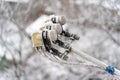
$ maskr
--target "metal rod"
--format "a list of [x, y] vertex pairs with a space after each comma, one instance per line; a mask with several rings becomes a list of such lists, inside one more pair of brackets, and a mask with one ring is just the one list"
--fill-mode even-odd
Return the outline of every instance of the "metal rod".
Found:
[[[71, 53], [72, 52], [87, 60], [101, 67], [102, 67], [105, 71], [107, 66], [110, 66], [101, 61], [91, 56], [80, 50], [77, 50], [72, 47], [71, 49]], [[120, 70], [119, 70], [115, 68], [115, 71], [113, 75], [115, 75], [120, 77]]]

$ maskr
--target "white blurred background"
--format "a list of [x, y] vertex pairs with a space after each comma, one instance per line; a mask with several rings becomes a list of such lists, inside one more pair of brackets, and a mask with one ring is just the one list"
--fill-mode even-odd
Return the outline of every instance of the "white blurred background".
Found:
[[89, 68], [80, 66], [77, 66], [63, 65], [52, 62], [46, 58], [37, 53], [33, 48], [31, 43], [30, 34], [34, 29], [38, 28], [40, 28], [35, 26], [31, 28], [30, 26], [33, 22], [39, 18], [41, 22], [48, 16], [53, 14], [58, 15], [65, 15], [67, 19], [67, 24], [66, 26], [67, 30], [80, 36], [80, 40], [73, 43], [73, 46], [86, 52], [90, 55], [95, 57], [104, 62], [108, 64], [114, 65], [116, 68], [120, 69], [120, 62], [119, 64], [120, 58], [120, 0], [0, 0], [0, 80], [113, 80], [113, 77], [109, 75], [105, 72], [100, 70], [100, 69]]

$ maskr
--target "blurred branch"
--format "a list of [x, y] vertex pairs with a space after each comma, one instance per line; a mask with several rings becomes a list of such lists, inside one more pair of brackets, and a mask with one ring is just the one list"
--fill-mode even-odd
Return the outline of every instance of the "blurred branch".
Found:
[[[20, 39], [19, 49], [18, 49], [11, 45], [8, 45], [10, 44], [6, 42], [8, 41], [3, 40], [2, 34], [3, 32], [2, 33], [3, 29], [1, 32], [1, 40], [4, 45], [5, 49], [6, 47], [6, 51], [8, 51], [12, 56], [12, 60], [11, 60], [8, 62], [14, 65], [16, 69], [15, 70], [15, 74], [18, 80], [20, 80], [22, 73], [24, 72], [22, 68], [21, 67], [22, 63], [23, 65], [22, 60], [22, 47], [21, 43], [23, 42], [23, 37], [25, 36], [22, 35], [23, 31], [22, 33], [20, 29], [19, 28], [20, 32], [19, 30], [18, 32], [20, 36], [21, 40]], [[19, 54], [19, 55], [20, 61], [19, 59], [18, 63], [15, 57], [15, 53], [18, 54]], [[14, 54], [13, 51], [10, 50], [13, 49], [14, 50]], [[1, 26], [2, 26], [2, 25], [1, 24]], [[1, 29], [2, 29], [2, 28], [1, 27]], [[4, 34], [3, 35], [4, 37]], [[11, 48], [10, 49], [10, 47], [11, 47]], [[25, 63], [25, 62], [24, 61], [24, 63]]]
[[16, 25], [20, 32], [21, 33], [22, 33], [29, 39], [31, 39], [30, 33], [29, 35], [25, 30], [25, 28], [21, 25], [23, 24], [19, 24], [13, 19], [9, 20], [14, 24]]
[[113, 42], [119, 46], [120, 46], [120, 42], [114, 38], [115, 37], [111, 34], [113, 33], [110, 33], [110, 32], [107, 28], [103, 27], [100, 28], [105, 31]]
[[21, 3], [26, 3], [30, 0], [3, 0], [6, 2], [10, 2]]

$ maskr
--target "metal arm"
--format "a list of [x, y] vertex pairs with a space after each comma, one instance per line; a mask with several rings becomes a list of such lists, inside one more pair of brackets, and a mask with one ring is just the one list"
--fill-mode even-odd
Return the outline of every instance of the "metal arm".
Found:
[[[101, 61], [91, 56], [90, 56], [82, 51], [81, 50], [77, 50], [73, 48], [71, 48], [71, 52], [75, 53], [76, 54], [89, 61], [101, 67], [110, 74], [119, 76], [120, 78], [120, 71], [117, 69], [108, 65]], [[108, 68], [109, 66], [109, 70]], [[110, 69], [110, 67], [111, 67], [111, 68]], [[108, 70], [107, 71], [107, 69], [108, 69]]]

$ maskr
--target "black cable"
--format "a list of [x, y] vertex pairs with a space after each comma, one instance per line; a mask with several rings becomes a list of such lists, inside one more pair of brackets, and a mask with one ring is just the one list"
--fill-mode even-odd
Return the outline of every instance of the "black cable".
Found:
[[[54, 55], [57, 55], [59, 58], [62, 53], [60, 52], [56, 49], [51, 46], [51, 43], [47, 36], [48, 34], [48, 32], [47, 31], [43, 31], [42, 34], [43, 42], [46, 50]], [[51, 53], [51, 51], [52, 51], [52, 52]]]
[[56, 17], [52, 17], [54, 18], [51, 18], [51, 21], [54, 23], [56, 23]]
[[79, 40], [80, 37], [75, 34], [69, 33], [68, 31], [64, 31], [64, 29], [60, 35], [63, 35], [67, 37], [71, 37], [71, 39], [75, 40]]
[[63, 42], [58, 39], [55, 41], [55, 45], [57, 43], [59, 46], [64, 47], [65, 46], [64, 42]]
[[48, 32], [47, 31], [43, 31], [42, 34], [43, 41], [45, 48], [49, 53], [51, 49], [51, 43], [49, 39], [47, 38]]
[[63, 30], [61, 34], [62, 35], [66, 36], [67, 37], [71, 37], [71, 34], [68, 32]]

